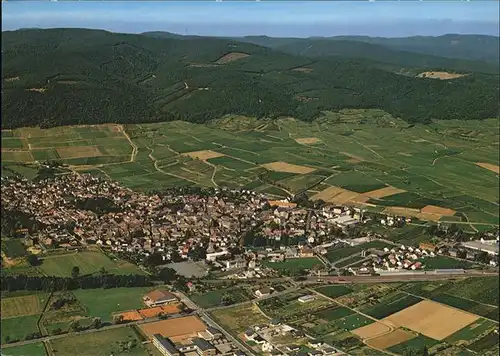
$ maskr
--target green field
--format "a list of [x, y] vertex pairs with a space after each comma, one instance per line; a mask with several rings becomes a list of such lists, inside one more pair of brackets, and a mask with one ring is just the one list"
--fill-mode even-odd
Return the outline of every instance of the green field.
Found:
[[499, 302], [499, 284], [500, 278], [495, 276], [491, 277], [486, 277], [476, 278], [472, 277], [455, 283], [453, 285], [448, 291], [448, 293], [479, 302], [494, 306], [498, 306]]
[[433, 270], [436, 269], [469, 269], [473, 267], [474, 263], [467, 261], [455, 259], [450, 257], [442, 256], [438, 256], [434, 257], [430, 257], [420, 260], [423, 264], [425, 269]]
[[251, 292], [243, 288], [232, 288], [212, 291], [201, 294], [194, 295], [190, 296], [193, 301], [202, 308], [209, 308], [214, 307], [221, 306], [221, 301], [224, 296], [229, 296], [234, 303], [238, 303], [252, 299]]
[[491, 332], [480, 339], [469, 345], [468, 348], [476, 352], [480, 353], [488, 350], [496, 346], [497, 350], [498, 349], [499, 339], [498, 333], [492, 332]]
[[366, 249], [372, 248], [377, 249], [382, 249], [385, 247], [389, 248], [393, 248], [394, 246], [381, 241], [371, 241], [369, 242], [354, 246], [348, 246], [344, 247], [336, 246], [328, 250], [326, 257], [330, 262], [334, 262], [360, 252]]
[[71, 276], [72, 267], [77, 266], [80, 270], [80, 275], [98, 273], [103, 267], [108, 272], [114, 274], [144, 274], [144, 272], [134, 265], [126, 262], [115, 262], [101, 252], [93, 251], [83, 251], [74, 253], [49, 256], [42, 259], [42, 263], [39, 268], [44, 274], [54, 276], [67, 277]]
[[2, 249], [2, 252], [9, 258], [15, 258], [22, 257], [26, 255], [26, 252], [24, 246], [20, 240], [18, 239], [2, 239], [1, 245]]
[[[3, 148], [18, 146], [23, 142], [31, 147], [31, 151], [3, 153], [12, 163], [26, 160], [35, 155], [45, 155], [45, 159], [53, 158], [70, 146], [96, 147], [101, 155], [91, 158], [89, 150], [86, 157], [65, 159], [69, 164], [101, 165], [99, 171], [133, 189], [145, 190], [167, 188], [182, 185], [245, 187], [279, 196], [308, 189], [309, 195], [331, 186], [338, 186], [360, 193], [389, 185], [408, 191], [371, 202], [381, 207], [394, 205], [420, 208], [429, 204], [453, 209], [465, 216], [476, 229], [486, 229], [498, 224], [498, 179], [496, 174], [474, 163], [485, 162], [498, 165], [499, 159], [498, 147], [497, 120], [467, 121], [450, 120], [434, 122], [428, 125], [411, 125], [380, 110], [343, 110], [339, 112], [329, 112], [310, 123], [292, 119], [262, 120], [240, 117], [216, 120], [205, 125], [177, 121], [126, 126], [126, 131], [139, 150], [130, 163], [132, 148], [122, 132], [115, 132], [108, 126], [81, 128], [68, 127], [45, 130], [27, 128], [13, 131], [12, 137], [21, 138], [1, 144]], [[311, 167], [317, 170], [306, 174], [295, 174], [267, 171], [257, 165], [277, 161]], [[226, 155], [204, 162], [180, 154], [200, 150], [212, 150]], [[313, 137], [321, 140], [315, 145], [300, 145], [294, 139], [299, 137]], [[417, 242], [415, 233], [407, 236], [400, 236], [399, 240]], [[471, 226], [462, 223], [461, 229], [470, 230]], [[124, 162], [116, 165], [107, 164], [115, 161]], [[245, 125], [238, 125], [240, 119]]]
[[81, 289], [73, 291], [73, 293], [86, 311], [86, 315], [90, 317], [99, 317], [104, 321], [112, 321], [112, 313], [129, 310], [138, 309], [145, 307], [142, 301], [143, 295], [153, 288], [149, 287], [137, 287], [135, 288], [123, 288], [101, 289]]
[[352, 309], [346, 308], [341, 306], [330, 309], [324, 310], [315, 314], [317, 316], [322, 319], [329, 321], [329, 322], [335, 320], [346, 317], [355, 313]]
[[453, 344], [458, 343], [462, 340], [468, 342], [475, 339], [482, 334], [495, 327], [498, 327], [498, 324], [488, 320], [484, 319], [480, 319], [458, 331], [446, 338], [446, 342]]
[[316, 291], [328, 297], [333, 298], [339, 297], [348, 294], [353, 291], [351, 288], [345, 286], [339, 285], [332, 285], [328, 286], [325, 286], [316, 288]]
[[6, 349], [2, 349], [2, 355], [7, 356], [46, 356], [45, 346], [41, 343], [33, 343], [35, 344], [30, 344], [22, 346], [12, 347]]
[[323, 266], [320, 260], [315, 257], [310, 258], [299, 258], [287, 259], [282, 262], [273, 262], [267, 261], [262, 264], [265, 266], [273, 269], [280, 270], [290, 270], [311, 269], [314, 265], [319, 265]]
[[1, 337], [2, 343], [6, 342], [7, 338], [11, 340], [24, 340], [27, 335], [38, 331], [37, 322], [40, 316], [36, 314], [34, 315], [25, 316], [14, 318], [2, 319], [1, 324]]
[[439, 342], [431, 338], [427, 337], [423, 335], [418, 335], [417, 337], [413, 338], [402, 343], [396, 345], [389, 348], [388, 351], [393, 352], [399, 354], [405, 354], [406, 350], [410, 349], [414, 349], [421, 350], [426, 346], [429, 348], [439, 343]]
[[432, 300], [460, 309], [494, 320], [498, 321], [499, 315], [498, 311], [498, 307], [483, 304], [476, 302], [472, 300], [462, 298], [455, 295], [452, 295], [445, 293], [430, 297]]
[[360, 311], [377, 319], [382, 319], [388, 316], [420, 302], [422, 299], [400, 292], [398, 292], [393, 295], [388, 297], [384, 297], [380, 302], [373, 306], [362, 308]]
[[[98, 356], [121, 355], [144, 356], [148, 356], [148, 352], [137, 337], [133, 330], [129, 327], [126, 326], [116, 329], [95, 332], [87, 334], [62, 338], [51, 341], [51, 347], [55, 355], [87, 355]], [[133, 342], [134, 346], [126, 349], [128, 343], [130, 346]]]
[[334, 322], [334, 326], [335, 325], [341, 329], [345, 329], [349, 331], [353, 330], [366, 325], [373, 323], [374, 321], [362, 315], [358, 314], [353, 314], [341, 319], [339, 319]]
[[350, 265], [353, 265], [357, 263], [366, 259], [366, 257], [357, 256], [353, 256], [353, 257], [347, 259], [341, 262], [337, 263], [336, 262], [336, 267], [341, 268], [346, 267]]

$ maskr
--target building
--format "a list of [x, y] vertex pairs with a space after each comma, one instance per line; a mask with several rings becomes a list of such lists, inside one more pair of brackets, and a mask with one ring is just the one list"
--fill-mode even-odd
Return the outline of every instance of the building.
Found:
[[224, 261], [226, 269], [235, 269], [242, 268], [246, 267], [247, 263], [246, 259], [242, 258], [235, 258], [237, 259]]
[[317, 298], [313, 295], [304, 295], [306, 296], [302, 296], [298, 298], [298, 301], [302, 303], [310, 302], [316, 299]]
[[223, 336], [222, 332], [219, 330], [213, 327], [209, 326], [206, 331], [209, 336], [213, 339], [217, 339]]
[[210, 343], [207, 341], [201, 338], [194, 338], [192, 341], [196, 351], [200, 356], [214, 356], [217, 352], [216, 348]]
[[254, 294], [259, 298], [265, 297], [270, 295], [271, 294], [273, 290], [271, 288], [267, 287], [263, 287], [263, 288], [256, 290]]
[[305, 246], [300, 249], [300, 257], [304, 258], [307, 257], [314, 257], [314, 251], [310, 248]]
[[180, 353], [175, 346], [168, 338], [164, 338], [161, 334], [154, 334], [152, 340], [153, 345], [164, 355], [167, 356], [176, 356], [180, 355]]
[[437, 247], [436, 245], [429, 242], [422, 242], [419, 244], [419, 248], [422, 250], [435, 251], [435, 250]]
[[144, 303], [149, 307], [153, 307], [169, 303], [172, 303], [177, 301], [177, 299], [175, 295], [167, 291], [159, 290], [155, 290], [146, 294], [143, 298]]
[[479, 241], [472, 241], [464, 242], [462, 245], [466, 248], [480, 251], [485, 252], [491, 255], [494, 255], [499, 253], [499, 246], [498, 241], [494, 240], [481, 240]]

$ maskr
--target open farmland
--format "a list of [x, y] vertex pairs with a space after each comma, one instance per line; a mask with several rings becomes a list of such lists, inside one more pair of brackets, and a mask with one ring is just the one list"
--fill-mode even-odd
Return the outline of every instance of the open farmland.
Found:
[[33, 315], [23, 316], [4, 319], [1, 320], [1, 338], [2, 344], [7, 342], [7, 340], [13, 341], [16, 340], [24, 340], [27, 335], [34, 333], [39, 331], [37, 326], [37, 322], [40, 316], [38, 313]]
[[[395, 327], [405, 327], [436, 340], [441, 340], [447, 337], [478, 319], [480, 317], [434, 302], [425, 300], [409, 307], [382, 320], [382, 322]], [[443, 319], [450, 322], [443, 323]]]
[[30, 295], [14, 297], [2, 298], [1, 301], [1, 319], [23, 316], [37, 314], [41, 313], [44, 304], [47, 300], [48, 294], [33, 294], [35, 295]]
[[[484, 163], [499, 167], [497, 120], [467, 121], [450, 120], [434, 122], [428, 125], [411, 125], [380, 110], [343, 110], [339, 112], [328, 112], [311, 123], [288, 118], [273, 120], [260, 120], [238, 116], [215, 120], [205, 125], [176, 121], [151, 124], [129, 125], [122, 131], [115, 125], [87, 127], [64, 127], [45, 130], [30, 128], [1, 132], [8, 140], [2, 140], [2, 159], [11, 163], [36, 160], [62, 160], [58, 152], [68, 147], [94, 147], [93, 157], [65, 159], [67, 163], [108, 176], [133, 189], [148, 190], [187, 185], [214, 187], [245, 188], [263, 192], [275, 197], [304, 192], [310, 197], [331, 198], [342, 203], [374, 208], [378, 207], [426, 220], [454, 220], [462, 228], [474, 231], [498, 225], [498, 174], [475, 163]], [[266, 173], [286, 173], [291, 175], [266, 179]], [[196, 152], [211, 153], [198, 158], [188, 156]], [[315, 144], [297, 143], [306, 138], [312, 142], [314, 137]]]

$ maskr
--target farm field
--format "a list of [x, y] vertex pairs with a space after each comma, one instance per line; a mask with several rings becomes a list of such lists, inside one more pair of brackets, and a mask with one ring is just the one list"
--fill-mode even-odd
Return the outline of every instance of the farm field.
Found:
[[96, 356], [122, 355], [123, 354], [135, 356], [149, 356], [148, 352], [137, 337], [133, 330], [129, 327], [123, 327], [115, 329], [95, 332], [76, 336], [72, 336], [54, 340], [50, 342], [52, 352], [56, 355], [79, 355], [84, 349], [86, 354]]
[[433, 257], [428, 257], [421, 260], [422, 264], [426, 267], [423, 268], [430, 270], [439, 269], [471, 269], [475, 265], [473, 262], [455, 259], [450, 257], [444, 256], [437, 256]]
[[15, 297], [1, 298], [1, 317], [2, 319], [38, 314], [42, 312], [44, 304], [47, 300], [48, 296], [47, 294], [36, 294], [32, 295], [28, 295]]
[[[27, 128], [1, 133], [9, 139], [2, 141], [2, 161], [9, 163], [50, 160], [61, 160], [78, 168], [105, 175], [129, 187], [142, 190], [159, 189], [183, 185], [196, 185], [208, 187], [250, 188], [277, 197], [302, 191], [311, 197], [328, 189], [338, 192], [334, 197], [348, 204], [393, 210], [427, 220], [454, 220], [465, 230], [479, 230], [498, 225], [498, 173], [482, 167], [499, 167], [497, 123], [496, 119], [477, 121], [435, 121], [428, 125], [411, 125], [382, 111], [361, 109], [329, 112], [310, 123], [289, 118], [270, 121], [231, 115], [203, 125], [177, 121], [151, 124], [127, 125], [123, 131], [116, 124], [87, 127], [61, 127], [45, 130]], [[269, 180], [263, 178], [262, 173], [286, 173], [291, 175]], [[215, 152], [210, 155], [195, 156], [192, 152]]]
[[314, 267], [312, 266], [319, 265], [323, 265], [321, 261], [315, 257], [310, 258], [299, 258], [287, 259], [282, 262], [275, 262], [265, 261], [264, 266], [277, 270], [291, 270], [310, 269]]
[[33, 343], [35, 344], [30, 344], [22, 346], [12, 347], [2, 350], [3, 354], [7, 356], [46, 356], [45, 346], [41, 343]]
[[319, 295], [315, 294], [314, 300], [303, 303], [298, 300], [299, 297], [307, 295], [311, 295], [312, 292], [305, 290], [298, 291], [260, 301], [257, 304], [266, 315], [272, 318], [276, 317], [283, 318], [288, 318], [292, 319], [302, 315], [311, 314], [317, 311], [322, 310], [334, 305], [334, 303]]
[[444, 340], [447, 342], [453, 344], [462, 343], [464, 342], [469, 343], [473, 340], [477, 338], [484, 333], [497, 327], [498, 329], [498, 324], [488, 320], [484, 319], [480, 319], [458, 331]]
[[202, 308], [210, 308], [220, 306], [224, 296], [229, 296], [234, 303], [238, 303], [251, 300], [253, 297], [252, 292], [244, 288], [240, 287], [231, 288], [212, 291], [201, 294], [195, 294], [190, 297], [193, 301]]
[[360, 309], [361, 312], [377, 319], [382, 319], [388, 316], [420, 302], [423, 299], [404, 293], [397, 292], [394, 295], [382, 298], [379, 303], [372, 306]]
[[18, 317], [3, 319], [1, 321], [1, 338], [2, 344], [6, 342], [9, 338], [10, 341], [17, 340], [24, 340], [27, 335], [33, 333], [38, 332], [37, 322], [39, 318], [40, 314], [36, 314], [32, 315]]
[[334, 298], [342, 296], [348, 294], [353, 291], [352, 289], [346, 286], [338, 285], [330, 285], [328, 286], [324, 286], [316, 288], [315, 290], [320, 293], [330, 298]]
[[126, 262], [115, 262], [101, 252], [93, 251], [84, 251], [82, 252], [48, 256], [42, 259], [42, 264], [38, 267], [44, 274], [54, 276], [67, 277], [71, 276], [71, 271], [74, 266], [78, 266], [80, 270], [80, 275], [97, 273], [103, 268], [110, 273], [115, 274], [144, 274], [144, 272], [134, 265]]
[[389, 351], [399, 354], [405, 354], [406, 349], [413, 349], [422, 350], [426, 346], [429, 348], [439, 343], [439, 341], [437, 341], [424, 335], [418, 335], [418, 336], [411, 338], [408, 340], [388, 348], [388, 352]]

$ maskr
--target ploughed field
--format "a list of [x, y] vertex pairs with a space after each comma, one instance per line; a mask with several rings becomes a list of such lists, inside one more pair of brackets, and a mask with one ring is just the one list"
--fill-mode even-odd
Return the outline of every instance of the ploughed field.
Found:
[[362, 206], [370, 210], [390, 212], [426, 220], [456, 222], [464, 230], [482, 230], [498, 224], [498, 171], [499, 163], [498, 142], [498, 123], [496, 119], [477, 121], [436, 121], [428, 125], [411, 125], [380, 110], [343, 110], [337, 113], [325, 112], [323, 116], [309, 123], [291, 118], [260, 120], [239, 116], [228, 116], [202, 125], [178, 121], [152, 124], [128, 125], [106, 125], [79, 127], [61, 127], [45, 130], [30, 128], [2, 131], [2, 164], [4, 168], [26, 174], [27, 167], [19, 165], [53, 160], [68, 164], [75, 170], [108, 176], [131, 188], [147, 190], [189, 185], [250, 189], [277, 197], [304, 192], [312, 199], [320, 199], [333, 203]]

